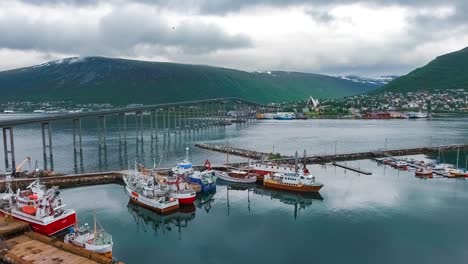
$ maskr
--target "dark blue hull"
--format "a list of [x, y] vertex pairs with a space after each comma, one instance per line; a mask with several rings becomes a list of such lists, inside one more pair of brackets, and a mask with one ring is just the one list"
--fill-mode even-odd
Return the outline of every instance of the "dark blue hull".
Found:
[[197, 178], [188, 177], [188, 181], [192, 183], [199, 184], [201, 186], [201, 190], [202, 192], [206, 192], [215, 191], [216, 189], [216, 185], [215, 183], [209, 184], [203, 184], [201, 180]]

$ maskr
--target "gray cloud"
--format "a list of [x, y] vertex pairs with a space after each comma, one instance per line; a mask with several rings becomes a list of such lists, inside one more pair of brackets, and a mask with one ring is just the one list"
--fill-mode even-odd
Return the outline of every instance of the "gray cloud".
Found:
[[203, 23], [196, 20], [186, 20], [174, 25], [168, 23], [158, 13], [150, 12], [142, 12], [141, 10], [123, 9], [118, 8], [101, 18], [96, 25], [84, 23], [58, 23], [45, 20], [29, 21], [24, 16], [14, 15], [0, 17], [0, 48], [41, 51], [85, 55], [96, 54], [117, 56], [122, 55], [134, 55], [134, 49], [140, 46], [156, 46], [179, 49], [182, 53], [207, 53], [219, 50], [242, 48], [252, 46], [249, 36], [239, 34], [229, 35], [221, 28], [214, 24]]
[[[57, 57], [61, 55], [97, 55], [155, 60], [165, 60], [184, 63], [207, 64], [251, 70], [290, 70], [337, 74], [360, 74], [365, 75], [403, 73], [422, 65], [432, 58], [450, 50], [441, 48], [449, 38], [452, 44], [458, 41], [462, 44], [468, 37], [468, 0], [450, 0], [442, 2], [438, 0], [317, 0], [313, 1], [301, 0], [110, 0], [17, 0], [36, 15], [30, 17], [23, 12], [0, 14], [0, 57], [11, 58], [7, 50], [34, 52], [34, 58]], [[410, 17], [405, 18], [404, 28], [397, 34], [376, 31], [375, 39], [364, 37], [357, 31], [354, 35], [352, 18], [335, 16], [333, 11], [335, 7], [354, 3], [361, 3], [378, 11], [387, 7], [400, 7], [407, 10]], [[310, 19], [317, 23], [312, 25], [320, 30], [292, 27], [290, 32], [281, 35], [259, 16], [257, 21], [251, 11], [260, 6], [276, 8], [276, 12], [287, 7], [301, 6]], [[75, 10], [85, 13], [94, 9], [108, 11], [97, 14], [97, 21], [86, 21], [86, 17], [60, 21], [48, 19], [48, 12], [70, 12], [75, 16]], [[417, 10], [432, 10], [442, 6], [453, 7], [456, 13], [438, 18]], [[261, 25], [252, 25], [255, 29], [250, 31], [247, 25], [233, 25], [237, 20], [228, 20], [238, 14], [244, 14]], [[237, 31], [246, 29], [244, 34], [230, 34], [222, 25]], [[266, 38], [259, 30], [271, 31]], [[344, 24], [345, 33], [339, 32]], [[261, 14], [268, 16], [269, 9]], [[290, 43], [285, 43], [284, 39], [290, 38]], [[220, 21], [218, 25], [209, 21]]]

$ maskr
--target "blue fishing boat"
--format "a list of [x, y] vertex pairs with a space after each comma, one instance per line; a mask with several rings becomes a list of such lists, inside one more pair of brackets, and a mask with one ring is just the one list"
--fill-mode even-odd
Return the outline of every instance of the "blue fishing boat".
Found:
[[199, 184], [201, 187], [201, 191], [204, 192], [208, 192], [215, 191], [216, 189], [215, 179], [214, 172], [212, 171], [205, 171], [201, 172], [195, 171], [193, 174], [188, 177], [188, 181], [192, 183]]
[[189, 161], [188, 154], [189, 148], [186, 148], [186, 158], [182, 162], [178, 162], [176, 167], [172, 168], [172, 172], [177, 175], [183, 175], [187, 182], [197, 184], [201, 186], [201, 191], [204, 192], [215, 191], [216, 187], [215, 180], [216, 180], [214, 171], [211, 171], [211, 164], [207, 159], [205, 162], [205, 166], [206, 170], [202, 171], [197, 171], [193, 169], [193, 164]]

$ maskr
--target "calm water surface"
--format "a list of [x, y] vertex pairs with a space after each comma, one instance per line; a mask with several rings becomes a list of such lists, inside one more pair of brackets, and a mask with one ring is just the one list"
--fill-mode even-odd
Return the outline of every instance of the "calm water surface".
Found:
[[[457, 180], [438, 178], [426, 180], [414, 178], [414, 172], [404, 172], [381, 166], [370, 160], [360, 160], [347, 163], [371, 171], [373, 175], [361, 175], [328, 165], [309, 165], [311, 171], [325, 186], [318, 196], [303, 196], [264, 189], [260, 186], [231, 186], [219, 183], [215, 194], [199, 197], [194, 208], [185, 207], [172, 215], [162, 216], [130, 204], [123, 187], [115, 184], [67, 189], [61, 192], [69, 207], [77, 211], [81, 223], [92, 222], [92, 210], [96, 208], [100, 224], [114, 236], [114, 256], [127, 263], [242, 263], [466, 263], [468, 256], [468, 230], [465, 226], [468, 218], [468, 182], [463, 179]], [[156, 145], [146, 138], [143, 148], [136, 148], [133, 135], [125, 151], [119, 149], [117, 129], [109, 124], [107, 153], [99, 155], [97, 148], [95, 120], [84, 122], [84, 163], [74, 166], [70, 126], [66, 123], [54, 124], [54, 152], [56, 169], [62, 171], [87, 171], [126, 168], [129, 160], [139, 159], [151, 166], [153, 158], [163, 156], [161, 166], [172, 166], [177, 159], [183, 156], [184, 148], [198, 142], [224, 144], [269, 152], [273, 150], [289, 156], [305, 148], [310, 154], [334, 153], [336, 144], [338, 153], [371, 150], [382, 148], [391, 148], [457, 143], [466, 143], [468, 136], [468, 117], [429, 120], [318, 120], [285, 122], [275, 121], [262, 121], [247, 125], [209, 129], [204, 133], [193, 133], [164, 139], [160, 136]], [[15, 130], [17, 150], [17, 158], [28, 155], [41, 162], [41, 145], [38, 127], [30, 126]], [[192, 148], [191, 154], [193, 162], [201, 165], [206, 158], [223, 163], [225, 155]], [[455, 162], [454, 153], [444, 153], [443, 158], [449, 162]], [[460, 163], [464, 163], [466, 153], [462, 152]], [[232, 156], [229, 160], [241, 160]]]

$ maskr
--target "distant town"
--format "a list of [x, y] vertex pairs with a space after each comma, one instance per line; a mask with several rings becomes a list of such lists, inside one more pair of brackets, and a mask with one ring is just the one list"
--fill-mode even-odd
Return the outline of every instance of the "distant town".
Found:
[[[380, 94], [366, 94], [347, 97], [339, 99], [330, 99], [321, 101], [310, 97], [306, 100], [292, 102], [274, 103], [270, 103], [271, 108], [270, 111], [287, 112], [294, 114], [296, 118], [302, 119], [311, 118], [406, 118], [417, 112], [429, 116], [434, 113], [468, 113], [468, 91], [461, 89], [455, 90], [447, 90], [431, 92], [419, 92], [397, 93], [387, 92]], [[11, 102], [0, 104], [0, 113], [71, 113], [104, 110], [120, 107], [129, 107], [142, 106], [142, 104], [129, 104], [124, 106], [114, 105], [110, 103], [98, 103], [78, 104], [68, 101], [34, 102], [25, 101], [21, 102]], [[229, 111], [227, 115], [233, 115]]]
[[272, 104], [284, 110], [301, 112], [306, 113], [310, 118], [331, 117], [370, 118], [403, 118], [408, 117], [408, 113], [422, 112], [428, 115], [435, 113], [468, 113], [468, 91], [461, 89], [437, 91], [433, 92], [419, 92], [397, 93], [387, 92], [380, 94], [367, 94], [347, 97], [339, 99], [325, 100], [321, 101], [311, 98], [309, 100], [290, 103]]

